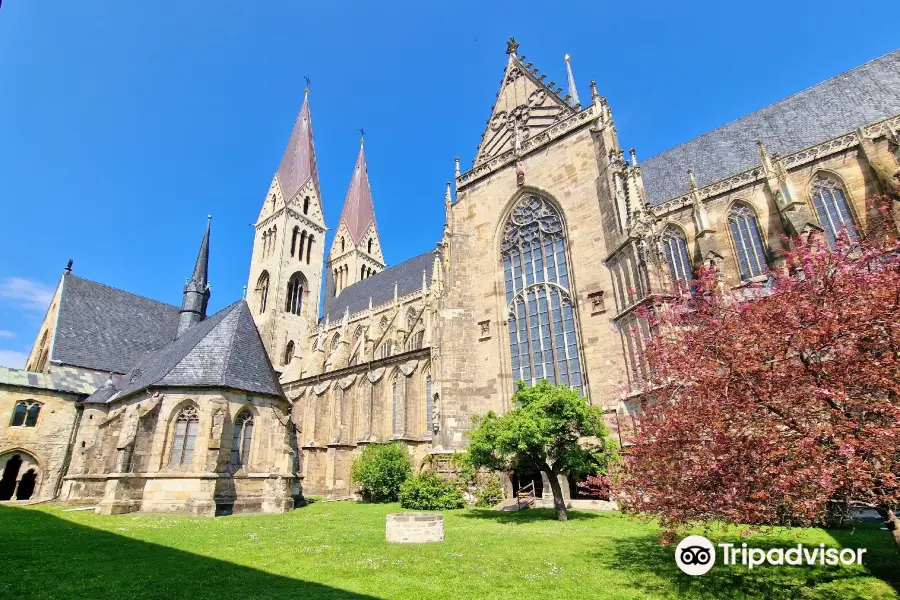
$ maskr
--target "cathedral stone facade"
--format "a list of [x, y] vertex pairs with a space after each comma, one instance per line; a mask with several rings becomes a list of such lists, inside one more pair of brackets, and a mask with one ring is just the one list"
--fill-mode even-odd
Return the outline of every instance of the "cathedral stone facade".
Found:
[[[844, 228], [856, 236], [881, 217], [866, 201], [875, 195], [889, 195], [896, 229], [900, 188], [900, 50], [883, 56], [644, 161], [622, 149], [609, 102], [592, 82], [583, 105], [566, 56], [567, 94], [539, 73], [510, 39], [500, 89], [470, 170], [457, 169], [444, 194], [446, 220], [430, 251], [393, 266], [385, 264], [362, 143], [330, 248], [325, 248], [324, 198], [319, 187], [309, 97], [303, 103], [257, 220], [246, 298], [206, 319], [205, 242], [181, 309], [115, 290], [65, 274], [24, 371], [0, 370], [0, 428], [0, 467], [13, 497], [22, 486], [32, 497], [98, 502], [103, 511], [190, 510], [204, 515], [242, 510], [286, 511], [302, 493], [335, 497], [354, 496], [349, 464], [366, 444], [397, 441], [407, 448], [417, 469], [464, 450], [472, 416], [509, 409], [515, 381], [565, 383], [605, 410], [613, 433], [626, 445], [635, 391], [643, 378], [642, 347], [650, 331], [637, 315], [640, 305], [684, 291], [701, 265], [715, 266], [723, 285], [735, 290], [765, 286], [768, 270], [780, 267], [780, 251], [800, 236], [818, 235], [831, 244]], [[112, 314], [107, 335], [71, 315], [92, 306]], [[533, 473], [506, 476], [507, 492]]]

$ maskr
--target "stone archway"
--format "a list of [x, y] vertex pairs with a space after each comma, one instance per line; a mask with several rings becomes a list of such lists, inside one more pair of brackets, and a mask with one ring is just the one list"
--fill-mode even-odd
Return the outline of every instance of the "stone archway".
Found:
[[40, 482], [40, 469], [35, 458], [27, 452], [19, 450], [15, 450], [0, 456], [0, 497], [0, 501], [17, 500], [28, 500], [34, 497], [39, 490]]

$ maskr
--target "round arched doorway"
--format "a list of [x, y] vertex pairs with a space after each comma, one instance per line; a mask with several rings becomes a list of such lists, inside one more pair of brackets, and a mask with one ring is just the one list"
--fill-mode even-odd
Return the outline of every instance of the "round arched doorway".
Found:
[[0, 456], [0, 501], [16, 500], [23, 501], [36, 497], [39, 490], [40, 480], [40, 469], [36, 460], [31, 454], [21, 450], [14, 450]]

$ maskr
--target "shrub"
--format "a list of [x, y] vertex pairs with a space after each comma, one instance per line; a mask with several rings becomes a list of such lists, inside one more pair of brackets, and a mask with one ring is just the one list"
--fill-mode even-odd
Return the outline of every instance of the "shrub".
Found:
[[598, 475], [594, 476], [588, 476], [585, 481], [577, 484], [578, 493], [581, 497], [608, 500], [610, 499], [611, 489], [609, 477], [604, 475]]
[[400, 503], [403, 508], [418, 510], [444, 510], [462, 508], [465, 504], [462, 492], [451, 482], [443, 479], [435, 473], [425, 472], [405, 481], [400, 489], [399, 496]]
[[476, 506], [483, 507], [493, 507], [503, 500], [503, 491], [500, 484], [500, 479], [497, 474], [491, 473], [483, 478], [482, 482], [476, 486], [475, 496], [476, 500]]
[[351, 480], [359, 486], [364, 499], [376, 502], [391, 502], [396, 501], [402, 484], [407, 480], [411, 473], [408, 454], [403, 447], [396, 443], [376, 444], [367, 445], [360, 456], [353, 461], [351, 468]]

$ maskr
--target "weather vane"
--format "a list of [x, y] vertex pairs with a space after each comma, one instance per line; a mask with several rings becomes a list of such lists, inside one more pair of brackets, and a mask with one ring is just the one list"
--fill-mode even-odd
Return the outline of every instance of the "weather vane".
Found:
[[304, 76], [305, 82], [306, 82], [306, 86], [309, 87], [311, 83], [311, 80], [309, 76]]
[[359, 131], [361, 135], [361, 139], [364, 139], [365, 133], [365, 132], [364, 128], [360, 128]]

